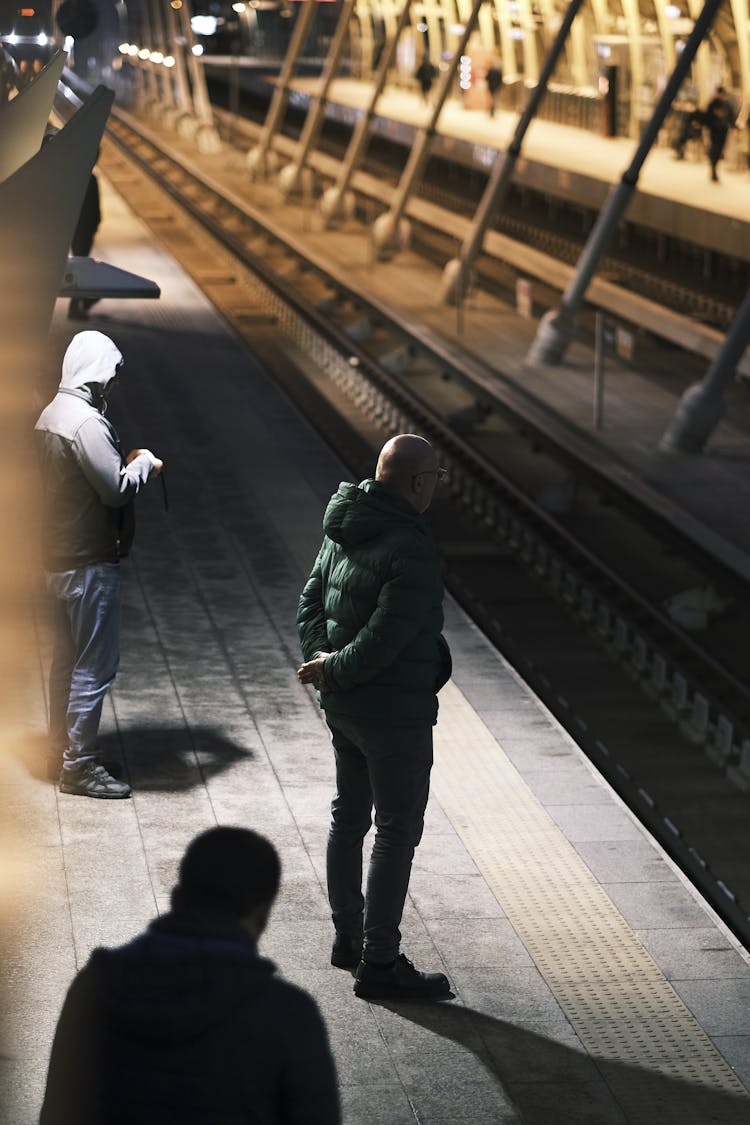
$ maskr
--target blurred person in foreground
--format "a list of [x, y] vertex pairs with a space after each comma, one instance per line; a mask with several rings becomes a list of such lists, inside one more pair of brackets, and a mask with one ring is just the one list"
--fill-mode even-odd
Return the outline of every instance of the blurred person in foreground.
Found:
[[[380, 452], [375, 475], [358, 486], [344, 481], [327, 506], [323, 522], [325, 538], [299, 603], [298, 624], [304, 661], [298, 672], [299, 680], [317, 687], [330, 729], [336, 764], [336, 786], [327, 851], [328, 892], [335, 932], [331, 961], [337, 967], [356, 970], [354, 993], [363, 998], [440, 999], [450, 995], [450, 984], [444, 973], [418, 971], [400, 951], [400, 926], [414, 853], [422, 834], [433, 757], [432, 728], [437, 720], [437, 693], [451, 675], [450, 653], [441, 632], [443, 587], [438, 553], [424, 518], [438, 482], [446, 476], [430, 443], [417, 435], [401, 434], [389, 440]], [[362, 892], [362, 841], [370, 828], [374, 804], [376, 832], [364, 898]]]
[[122, 948], [96, 949], [68, 991], [54, 1040], [39, 1125], [340, 1125], [340, 1113], [335, 1069], [324, 1024], [315, 1003], [305, 992], [275, 976], [275, 965], [258, 955], [257, 943], [267, 924], [280, 884], [280, 861], [270, 841], [244, 828], [218, 827], [194, 838], [181, 862], [169, 913], [154, 920], [143, 934]]
[[59, 772], [60, 792], [98, 798], [124, 798], [131, 795], [127, 783], [110, 775], [100, 761], [97, 741], [103, 701], [119, 665], [122, 582], [120, 560], [128, 554], [134, 534], [133, 499], [147, 482], [161, 473], [163, 462], [147, 449], [134, 449], [124, 458], [114, 426], [106, 418], [107, 400], [123, 368], [123, 357], [111, 339], [99, 332], [89, 331], [76, 334], [64, 354], [61, 383], [51, 403], [42, 411], [35, 428], [42, 479], [42, 516], [43, 556], [47, 588], [53, 602], [54, 624], [53, 653], [49, 676], [50, 769]]

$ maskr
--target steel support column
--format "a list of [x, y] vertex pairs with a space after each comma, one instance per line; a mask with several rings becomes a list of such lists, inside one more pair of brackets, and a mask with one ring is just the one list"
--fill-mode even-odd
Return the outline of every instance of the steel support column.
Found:
[[[146, 97], [146, 110], [152, 110], [157, 106], [160, 100], [159, 80], [153, 69], [151, 62], [142, 62], [136, 55], [132, 65], [138, 68], [138, 73], [142, 76], [144, 89]], [[147, 46], [152, 50], [155, 42], [148, 2], [144, 2], [139, 8], [141, 19], [141, 25], [139, 33], [141, 47]]]
[[191, 21], [191, 12], [189, 0], [183, 0], [179, 12], [182, 34], [186, 44], [186, 55], [191, 84], [194, 109], [197, 125], [196, 139], [199, 150], [204, 153], [216, 153], [221, 149], [221, 143], [215, 125], [207, 89], [204, 69], [201, 61], [194, 53], [192, 48], [195, 44]]
[[682, 395], [674, 416], [660, 443], [660, 448], [665, 451], [676, 452], [699, 453], [725, 412], [724, 391], [733, 379], [736, 367], [750, 341], [750, 289], [734, 317], [724, 342], [702, 381], [689, 387]]
[[543, 317], [528, 356], [529, 364], [555, 364], [561, 362], [575, 329], [575, 319], [589, 285], [636, 188], [642, 166], [656, 138], [674, 98], [687, 74], [698, 47], [707, 33], [723, 0], [706, 0], [701, 14], [689, 36], [646, 128], [630, 165], [610, 193], [607, 202], [599, 215], [577, 264], [576, 271], [564, 294], [559, 309], [551, 310]]
[[[175, 89], [169, 70], [149, 61], [145, 65], [153, 66], [157, 84], [161, 91], [160, 103], [152, 108], [160, 113], [178, 108]], [[166, 39], [161, 9], [157, 0], [145, 0], [145, 6], [149, 10], [153, 43], [151, 50], [157, 49], [163, 54], [167, 53]]]
[[466, 21], [456, 50], [439, 83], [435, 103], [431, 109], [428, 123], [418, 133], [405, 168], [395, 192], [394, 200], [389, 211], [380, 215], [373, 225], [373, 242], [376, 254], [381, 259], [391, 257], [404, 242], [408, 229], [404, 214], [410, 196], [421, 179], [428, 159], [431, 142], [441, 113], [460, 61], [475, 27], [483, 0], [474, 0], [469, 17]]
[[175, 61], [175, 83], [177, 107], [177, 113], [172, 116], [170, 124], [178, 130], [182, 135], [191, 136], [195, 134], [195, 120], [193, 102], [189, 85], [183, 47], [178, 41], [179, 37], [177, 14], [169, 3], [166, 7], [168, 42], [169, 52]]
[[330, 86], [337, 72], [356, 0], [345, 0], [321, 76], [319, 90], [311, 100], [303, 129], [292, 162], [281, 170], [279, 185], [285, 197], [291, 196], [298, 190], [301, 175], [306, 165], [310, 153], [316, 146], [324, 119]]
[[526, 132], [534, 117], [546, 92], [547, 86], [563, 50], [572, 24], [585, 0], [571, 0], [554, 40], [546, 56], [539, 79], [518, 122], [513, 138], [505, 153], [499, 154], [494, 163], [491, 174], [458, 257], [448, 262], [443, 272], [440, 299], [444, 303], [455, 302], [457, 295], [466, 293], [470, 272], [477, 257], [481, 252], [485, 234], [505, 200]]
[[359, 118], [353, 132], [335, 184], [324, 193], [320, 205], [325, 227], [331, 226], [347, 212], [347, 197], [352, 179], [359, 167], [366, 152], [369, 141], [371, 123], [397, 49], [400, 36], [409, 19], [412, 0], [405, 0], [393, 34], [385, 44], [374, 81], [372, 93], [368, 107]]
[[293, 76], [298, 58], [306, 42], [307, 37], [317, 6], [314, 0], [305, 0], [300, 7], [284, 62], [258, 142], [247, 154], [246, 163], [252, 178], [263, 178], [269, 170], [271, 148], [275, 135], [283, 120], [288, 100], [290, 83]]

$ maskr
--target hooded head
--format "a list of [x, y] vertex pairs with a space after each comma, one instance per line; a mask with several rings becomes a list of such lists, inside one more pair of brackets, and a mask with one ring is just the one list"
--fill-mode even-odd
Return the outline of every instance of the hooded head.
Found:
[[115, 377], [123, 359], [121, 353], [110, 338], [100, 332], [91, 330], [81, 332], [75, 335], [67, 349], [63, 361], [60, 387], [70, 390], [76, 390], [89, 387], [95, 398], [103, 396], [107, 388]]

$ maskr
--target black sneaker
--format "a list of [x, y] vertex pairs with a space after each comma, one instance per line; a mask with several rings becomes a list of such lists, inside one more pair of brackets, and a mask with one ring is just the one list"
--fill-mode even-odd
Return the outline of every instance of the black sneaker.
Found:
[[362, 954], [362, 937], [337, 933], [334, 940], [331, 955], [331, 964], [335, 967], [349, 970], [358, 968]]
[[362, 961], [358, 966], [353, 988], [356, 996], [368, 999], [407, 999], [419, 1000], [442, 999], [451, 995], [451, 987], [448, 979], [443, 973], [418, 971], [404, 955], [400, 954], [394, 964], [386, 967], [381, 967]]
[[79, 768], [71, 770], [63, 770], [60, 775], [60, 792], [70, 794], [105, 799], [118, 799], [131, 797], [131, 788], [127, 783], [111, 776], [103, 766], [93, 761], [89, 761]]

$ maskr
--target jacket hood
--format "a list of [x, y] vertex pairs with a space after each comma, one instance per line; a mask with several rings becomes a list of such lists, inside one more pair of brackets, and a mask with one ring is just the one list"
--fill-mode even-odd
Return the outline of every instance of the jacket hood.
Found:
[[357, 485], [347, 482], [342, 483], [329, 502], [324, 515], [323, 526], [326, 536], [344, 547], [353, 547], [377, 537], [399, 525], [416, 527], [426, 531], [422, 516], [404, 500], [375, 480], [368, 479]]
[[103, 391], [116, 374], [116, 367], [122, 360], [122, 355], [111, 339], [98, 331], [90, 330], [76, 334], [67, 349], [63, 361], [60, 387], [69, 390], [79, 389], [87, 385], [98, 385]]
[[258, 955], [255, 943], [237, 926], [231, 923], [216, 925], [210, 921], [190, 919], [185, 922], [175, 915], [167, 915], [154, 923], [145, 934], [127, 946], [114, 950], [98, 949], [92, 955], [88, 969], [94, 976], [97, 994], [103, 1000], [107, 1023], [130, 1039], [161, 1044], [178, 1044], [201, 1038], [211, 1027], [226, 1022], [237, 1009], [250, 1010], [274, 978], [275, 965]]

